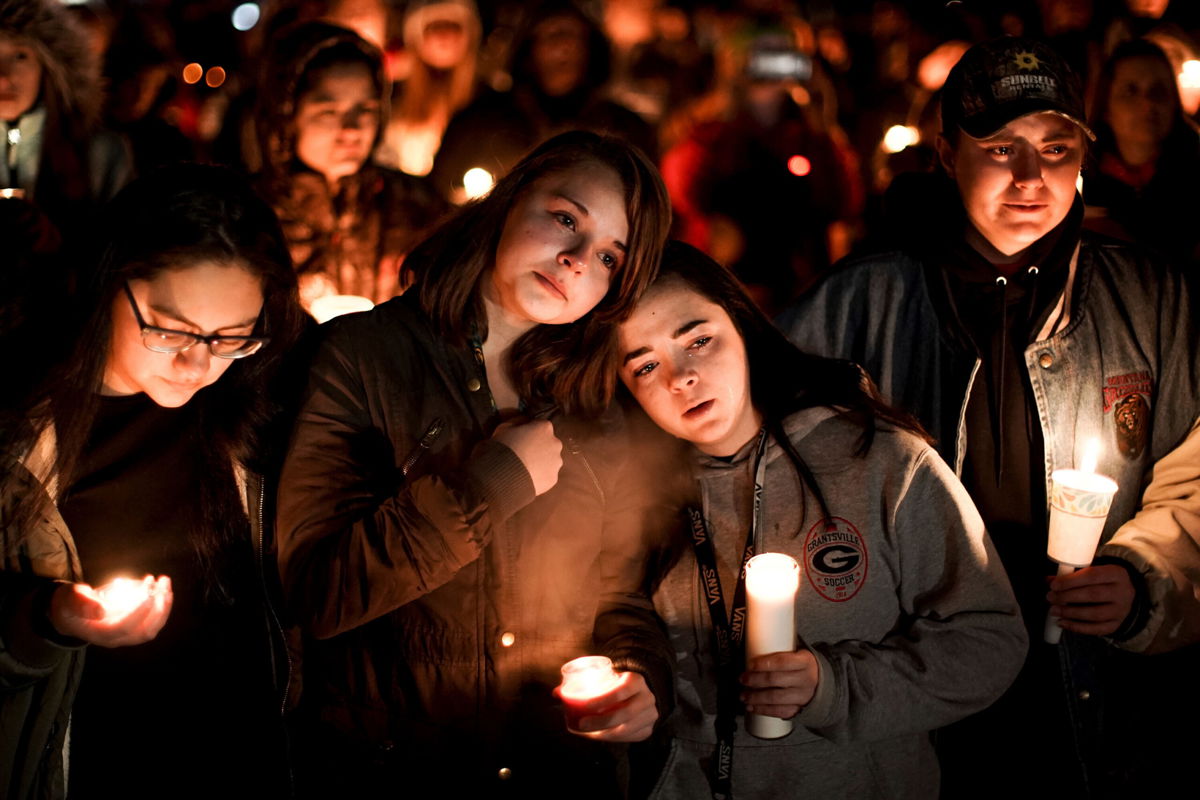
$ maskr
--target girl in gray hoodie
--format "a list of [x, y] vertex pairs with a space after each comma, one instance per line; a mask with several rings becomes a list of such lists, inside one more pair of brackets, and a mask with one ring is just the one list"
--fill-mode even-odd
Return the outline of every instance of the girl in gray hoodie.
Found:
[[[689, 446], [688, 524], [649, 547], [646, 587], [669, 641], [645, 647], [675, 657], [676, 707], [662, 726], [672, 741], [652, 796], [661, 798], [818, 796], [936, 798], [939, 772], [929, 732], [987, 706], [1007, 688], [1020, 666], [1028, 642], [1011, 590], [971, 499], [914, 422], [884, 405], [857, 365], [802, 354], [773, 328], [727, 271], [690, 246], [670, 245], [659, 278], [613, 338], [622, 382], [656, 425]], [[746, 556], [766, 552], [786, 552], [801, 564], [794, 650], [745, 660], [740, 645], [745, 593], [739, 579]], [[619, 738], [630, 730], [633, 710], [648, 707], [635, 699], [585, 718], [579, 725], [591, 738]], [[746, 712], [795, 720], [791, 734], [779, 739], [757, 739], [745, 731]], [[614, 601], [612, 619], [648, 613], [632, 596]]]

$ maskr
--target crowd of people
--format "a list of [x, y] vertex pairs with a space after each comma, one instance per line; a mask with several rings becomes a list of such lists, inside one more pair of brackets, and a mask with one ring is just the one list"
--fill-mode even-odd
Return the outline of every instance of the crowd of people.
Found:
[[[1200, 332], [1195, 311], [1200, 240], [1200, 16], [1165, 0], [918, 4], [745, 2], [729, 4], [325, 0], [254, 5], [222, 67], [184, 62], [189, 24], [204, 32], [208, 5], [0, 0], [0, 338], [11, 361], [0, 402], [0, 797], [214, 796], [789, 797], [1132, 797], [1189, 786], [1191, 743], [1176, 731], [1200, 704]], [[793, 647], [747, 658], [747, 560], [760, 553], [786, 553], [800, 565]], [[1065, 468], [1101, 473], [1117, 484], [1094, 558], [1057, 566], [1047, 553]], [[565, 663], [597, 654], [612, 661], [614, 681], [584, 701], [559, 684]], [[790, 734], [755, 736], [755, 717], [791, 720]]]

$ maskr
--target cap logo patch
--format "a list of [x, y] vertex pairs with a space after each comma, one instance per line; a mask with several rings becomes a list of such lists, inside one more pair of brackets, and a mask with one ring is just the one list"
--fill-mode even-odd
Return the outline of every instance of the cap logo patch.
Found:
[[842, 602], [851, 599], [864, 586], [868, 567], [868, 553], [865, 541], [853, 524], [843, 518], [832, 517], [819, 521], [813, 525], [807, 535], [804, 549], [807, 575], [810, 583], [818, 593], [826, 599], [835, 602]]
[[1005, 100], [1028, 95], [1039, 95], [1054, 97], [1058, 90], [1058, 83], [1052, 78], [1046, 75], [1019, 74], [1002, 77], [992, 84], [993, 93], [997, 100]]
[[1040, 68], [1040, 62], [1034, 54], [1030, 52], [1018, 52], [1013, 59], [1013, 64], [1016, 68], [1026, 70], [1034, 70]]

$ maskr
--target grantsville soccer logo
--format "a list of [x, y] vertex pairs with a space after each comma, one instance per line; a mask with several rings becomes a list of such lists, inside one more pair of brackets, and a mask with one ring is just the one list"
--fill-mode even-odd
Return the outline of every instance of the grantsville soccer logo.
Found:
[[835, 602], [842, 602], [850, 599], [861, 589], [866, 580], [868, 567], [868, 553], [864, 538], [853, 524], [843, 518], [831, 517], [816, 523], [807, 534], [804, 549], [807, 576], [811, 585], [826, 599]]

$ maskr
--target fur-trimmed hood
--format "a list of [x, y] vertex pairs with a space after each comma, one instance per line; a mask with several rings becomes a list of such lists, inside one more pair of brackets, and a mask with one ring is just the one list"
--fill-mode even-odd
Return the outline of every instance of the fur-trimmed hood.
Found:
[[43, 70], [40, 102], [46, 106], [51, 117], [67, 127], [74, 136], [83, 136], [96, 129], [101, 115], [103, 97], [98, 60], [89, 46], [85, 34], [61, 3], [50, 0], [0, 0], [0, 34], [11, 36], [31, 45], [37, 54]]
[[[264, 171], [275, 176], [286, 175], [295, 156], [295, 132], [293, 128], [298, 89], [303, 75], [316, 57], [332, 47], [348, 44], [360, 50], [371, 64], [378, 86], [386, 87], [382, 55], [377, 48], [348, 29], [325, 22], [314, 21], [301, 23], [286, 30], [276, 41], [264, 61], [258, 91], [257, 135], [262, 154]], [[388, 120], [387, 92], [381, 91], [380, 126], [375, 141], [381, 139], [384, 121]]]

